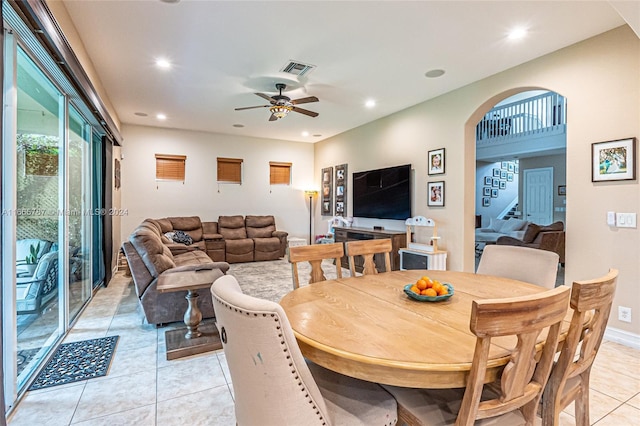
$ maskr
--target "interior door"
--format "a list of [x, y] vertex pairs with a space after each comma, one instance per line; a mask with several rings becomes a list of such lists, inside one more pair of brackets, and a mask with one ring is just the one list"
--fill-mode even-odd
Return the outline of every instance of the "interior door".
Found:
[[537, 224], [544, 225], [550, 224], [553, 219], [553, 167], [529, 169], [524, 170], [523, 196], [525, 201], [524, 204], [524, 212], [526, 220]]

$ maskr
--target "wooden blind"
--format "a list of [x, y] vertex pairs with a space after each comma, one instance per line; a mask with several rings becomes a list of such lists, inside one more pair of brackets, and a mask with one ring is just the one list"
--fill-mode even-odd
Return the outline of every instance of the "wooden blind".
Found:
[[217, 157], [217, 181], [220, 182], [235, 183], [242, 184], [242, 166], [243, 160], [241, 159], [227, 158]]
[[290, 185], [291, 181], [291, 169], [292, 163], [276, 162], [270, 162], [270, 184], [273, 185], [279, 184], [286, 185]]
[[155, 154], [156, 162], [156, 180], [170, 180], [185, 181], [185, 172], [186, 156], [182, 155]]

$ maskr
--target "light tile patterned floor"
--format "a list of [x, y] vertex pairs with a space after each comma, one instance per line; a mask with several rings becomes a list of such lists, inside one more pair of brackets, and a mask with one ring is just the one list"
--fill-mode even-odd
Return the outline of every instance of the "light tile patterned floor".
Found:
[[[28, 392], [13, 412], [9, 422], [11, 426], [55, 425], [114, 426], [126, 425], [147, 426], [219, 425], [234, 426], [235, 422], [231, 383], [223, 351], [218, 351], [171, 361], [166, 361], [164, 335], [167, 328], [158, 329], [143, 322], [131, 280], [119, 272], [107, 288], [100, 290], [66, 339], [72, 341], [118, 334], [120, 338], [111, 368], [107, 376], [73, 384]], [[591, 381], [591, 421], [598, 426], [631, 426], [640, 424], [640, 351], [611, 342], [604, 342], [594, 366]], [[571, 407], [563, 414], [561, 426], [575, 425]]]

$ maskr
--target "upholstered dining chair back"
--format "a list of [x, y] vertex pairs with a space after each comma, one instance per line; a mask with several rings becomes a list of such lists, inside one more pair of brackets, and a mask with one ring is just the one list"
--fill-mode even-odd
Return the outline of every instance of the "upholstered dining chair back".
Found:
[[376, 267], [374, 257], [377, 253], [384, 255], [385, 272], [391, 271], [390, 260], [390, 254], [392, 250], [392, 243], [390, 239], [374, 239], [372, 240], [359, 240], [349, 241], [345, 243], [345, 253], [348, 257], [351, 276], [356, 277], [356, 271], [355, 256], [362, 256], [364, 261], [362, 275], [375, 274], [379, 272]]
[[577, 281], [573, 283], [570, 304], [573, 314], [569, 331], [562, 348], [561, 354], [553, 369], [543, 396], [543, 425], [547, 426], [558, 425], [560, 412], [568, 405], [575, 400], [575, 413], [576, 425], [581, 426], [590, 425], [589, 404], [589, 378], [592, 365], [601, 344], [610, 313], [616, 286], [618, 271], [611, 268], [606, 275], [596, 279], [585, 281]]
[[[442, 389], [422, 390], [384, 386], [397, 399], [400, 424], [404, 421], [411, 425], [443, 425], [472, 426], [476, 420], [504, 416], [494, 420], [499, 424], [524, 424], [533, 426], [539, 402], [548, 379], [556, 352], [562, 324], [567, 312], [570, 292], [568, 287], [563, 286], [533, 295], [509, 298], [476, 300], [472, 302], [470, 329], [477, 338], [471, 368], [461, 400], [457, 389]], [[488, 357], [495, 339], [501, 347], [511, 341], [512, 350], [509, 360], [502, 373], [500, 380], [490, 386], [484, 386]], [[541, 336], [545, 336], [541, 353], [537, 353], [537, 345]]]
[[311, 266], [311, 272], [309, 284], [326, 280], [322, 266], [323, 259], [333, 259], [336, 269], [336, 274], [337, 278], [342, 278], [341, 259], [344, 255], [343, 243], [334, 243], [332, 244], [318, 244], [302, 246], [288, 247], [288, 259], [292, 266], [293, 284], [294, 289], [299, 288], [299, 278], [298, 263], [303, 262], [308, 262]]
[[503, 245], [487, 245], [483, 251], [476, 273], [487, 275], [494, 275], [531, 283], [547, 288], [554, 288], [556, 283], [559, 257], [557, 253], [549, 251], [523, 247]]
[[392, 397], [378, 385], [346, 377], [306, 362], [301, 352], [284, 310], [277, 303], [243, 294], [234, 276], [227, 275], [216, 280], [211, 287], [212, 297], [216, 315], [216, 323], [221, 339], [233, 386], [236, 421], [238, 426], [301, 425], [394, 425], [397, 418], [397, 407]]

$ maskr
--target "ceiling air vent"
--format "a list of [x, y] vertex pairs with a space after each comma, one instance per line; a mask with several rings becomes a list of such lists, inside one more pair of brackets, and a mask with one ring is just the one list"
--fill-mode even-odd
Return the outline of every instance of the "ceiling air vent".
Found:
[[315, 69], [315, 65], [306, 64], [292, 60], [283, 67], [280, 71], [283, 72], [292, 74], [298, 76], [303, 76]]

